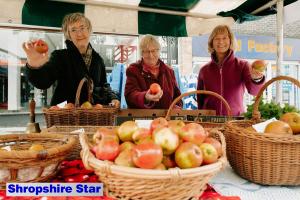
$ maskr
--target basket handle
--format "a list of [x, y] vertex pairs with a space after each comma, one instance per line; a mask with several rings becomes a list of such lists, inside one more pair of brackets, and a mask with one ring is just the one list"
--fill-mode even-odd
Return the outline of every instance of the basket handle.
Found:
[[300, 88], [300, 82], [297, 80], [291, 77], [285, 76], [278, 76], [271, 79], [264, 84], [258, 93], [255, 99], [254, 105], [253, 108], [252, 116], [252, 120], [259, 120], [261, 116], [259, 111], [258, 109], [260, 98], [261, 98], [264, 91], [269, 85], [276, 81], [285, 80], [289, 81], [293, 83]]
[[80, 101], [80, 96], [83, 84], [86, 82], [87, 82], [88, 92], [88, 101], [91, 102], [92, 98], [93, 89], [94, 85], [93, 87], [93, 82], [90, 78], [84, 77], [84, 79], [83, 77], [79, 83], [76, 93], [75, 102], [75, 107], [79, 107], [80, 102], [79, 99]]
[[194, 94], [202, 94], [211, 95], [216, 97], [221, 100], [224, 105], [225, 105], [227, 112], [228, 116], [232, 117], [232, 112], [230, 107], [226, 100], [220, 95], [216, 93], [211, 91], [201, 90], [194, 90], [196, 91], [187, 92], [182, 94], [173, 100], [173, 101], [169, 108], [165, 117], [167, 119], [169, 119], [171, 111], [176, 104], [180, 100], [184, 97]]

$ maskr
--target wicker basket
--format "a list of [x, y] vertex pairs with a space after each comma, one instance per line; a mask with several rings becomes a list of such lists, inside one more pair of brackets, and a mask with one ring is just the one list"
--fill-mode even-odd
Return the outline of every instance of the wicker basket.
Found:
[[[0, 175], [0, 186], [5, 187], [6, 182], [40, 182], [50, 180], [55, 174], [60, 162], [64, 160], [68, 153], [73, 147], [75, 143], [75, 137], [67, 136], [56, 134], [8, 134], [6, 135], [0, 135]], [[32, 144], [42, 144], [45, 150], [37, 151], [28, 150]]]
[[205, 189], [207, 183], [215, 174], [223, 168], [226, 163], [226, 150], [224, 135], [216, 129], [212, 129], [210, 132], [212, 136], [218, 139], [222, 144], [223, 155], [216, 163], [199, 167], [198, 168], [186, 169], [172, 168], [168, 170], [152, 170], [119, 166], [107, 161], [102, 161], [98, 159], [90, 152], [88, 140], [85, 134], [80, 134], [80, 142], [82, 146], [82, 152], [81, 152], [83, 163], [87, 169], [93, 169], [103, 183], [106, 195], [119, 199], [146, 200], [181, 200], [195, 198], [197, 200]]
[[68, 154], [66, 158], [66, 160], [74, 160], [81, 159], [80, 155], [81, 147], [78, 136], [80, 132], [79, 129], [83, 129], [89, 140], [89, 141], [93, 139], [92, 138], [94, 134], [97, 130], [98, 129], [104, 126], [53, 126], [51, 127], [46, 129], [41, 132], [44, 133], [57, 133], [65, 135], [70, 135], [75, 136], [76, 143]]
[[[189, 96], [193, 94], [202, 94], [211, 95], [221, 100], [226, 109], [228, 117], [225, 117], [221, 120], [224, 121], [220, 123], [213, 122], [209, 122], [193, 121], [194, 122], [196, 122], [200, 124], [205, 128], [221, 128], [224, 126], [224, 122], [232, 118], [232, 114], [231, 109], [229, 105], [225, 99], [220, 95], [214, 92], [210, 91], [200, 90], [195, 90], [197, 91], [193, 91], [185, 93], [182, 94], [175, 99], [174, 100], [170, 106], [168, 110], [165, 118], [168, 119], [170, 119], [170, 117], [174, 111], [173, 107], [184, 97]], [[188, 122], [192, 122], [192, 121], [186, 121]]]
[[[114, 118], [120, 108], [104, 105], [103, 108], [98, 108], [86, 109], [80, 108], [79, 102], [81, 90], [84, 83], [88, 81], [85, 77], [80, 82], [77, 89], [75, 101], [75, 108], [69, 109], [63, 109], [53, 110], [45, 108], [43, 109], [44, 115], [46, 122], [48, 128], [54, 125], [64, 125], [66, 126], [77, 125], [104, 126], [112, 126], [114, 122]], [[88, 101], [91, 101], [92, 89], [89, 89]]]
[[227, 142], [227, 153], [228, 159], [234, 171], [242, 177], [253, 182], [265, 185], [300, 185], [300, 137], [296, 135], [286, 136], [281, 136], [258, 133], [247, 129], [246, 128], [260, 121], [260, 114], [258, 110], [259, 102], [265, 88], [275, 81], [282, 80], [286, 80], [290, 81], [299, 87], [300, 87], [300, 83], [296, 80], [290, 77], [280, 76], [269, 80], [261, 89], [256, 98], [252, 115], [253, 119], [252, 120], [230, 121], [225, 124], [225, 130], [224, 134]]

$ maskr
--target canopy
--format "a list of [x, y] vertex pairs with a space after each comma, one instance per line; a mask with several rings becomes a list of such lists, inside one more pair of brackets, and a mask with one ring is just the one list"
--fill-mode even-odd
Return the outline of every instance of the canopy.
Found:
[[[133, 34], [133, 35], [150, 33], [156, 35], [173, 36], [177, 37], [199, 35], [209, 33], [216, 25], [223, 24], [231, 25], [235, 22], [242, 23], [246, 21], [259, 19], [264, 16], [276, 13], [276, 4], [277, 0], [269, 1], [271, 0], [168, 0], [106, 0], [51, 0], [47, 1], [35, 0], [26, 0], [23, 7], [22, 14], [22, 23], [26, 24], [48, 26], [60, 27], [63, 16], [68, 13], [75, 12], [83, 12], [92, 22], [94, 32], [114, 33], [123, 34]], [[284, 5], [290, 4], [298, 0], [285, 0]]]

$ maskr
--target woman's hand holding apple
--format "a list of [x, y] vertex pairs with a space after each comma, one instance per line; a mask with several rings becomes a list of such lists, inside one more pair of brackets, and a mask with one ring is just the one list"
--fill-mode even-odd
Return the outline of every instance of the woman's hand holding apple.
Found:
[[163, 90], [160, 90], [158, 93], [154, 94], [151, 93], [150, 88], [145, 95], [145, 100], [149, 102], [151, 101], [158, 102], [161, 98], [163, 95]]
[[[31, 41], [27, 42], [24, 42], [22, 46], [27, 56], [27, 61], [31, 68], [37, 68], [43, 65], [49, 60], [48, 51], [48, 45], [47, 48], [47, 52], [45, 46], [42, 47], [44, 48], [40, 48], [41, 47], [36, 45], [38, 41]], [[36, 47], [40, 47], [38, 48]], [[37, 51], [38, 50], [40, 51]]]

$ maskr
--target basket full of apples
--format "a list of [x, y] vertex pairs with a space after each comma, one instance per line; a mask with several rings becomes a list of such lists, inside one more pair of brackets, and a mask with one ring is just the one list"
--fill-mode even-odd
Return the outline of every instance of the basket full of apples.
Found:
[[216, 129], [206, 129], [198, 123], [186, 123], [180, 120], [166, 120], [166, 118], [159, 117], [146, 124], [140, 124], [134, 121], [129, 121], [123, 122], [119, 127], [102, 127], [97, 130], [93, 137], [93, 141], [90, 143], [85, 133], [80, 134], [80, 142], [82, 147], [81, 156], [86, 169], [93, 169], [103, 183], [107, 194], [117, 199], [150, 199], [154, 200], [163, 199], [181, 200], [199, 197], [205, 189], [206, 185], [211, 178], [225, 166], [226, 162], [226, 150], [225, 139], [222, 133]]
[[[58, 126], [72, 126], [76, 125], [85, 126], [83, 125], [90, 126], [112, 126], [114, 122], [115, 115], [116, 115], [120, 107], [113, 105], [107, 105], [97, 104], [93, 105], [91, 102], [92, 97], [93, 85], [92, 81], [87, 79], [88, 78], [83, 78], [80, 82], [78, 86], [76, 94], [75, 103], [68, 102], [62, 105], [55, 105], [48, 108], [43, 108], [44, 115], [46, 122], [48, 128], [55, 125]], [[79, 100], [82, 86], [87, 81], [88, 91], [88, 101], [83, 102], [80, 106]]]
[[[300, 185], [300, 135], [300, 114], [295, 112], [284, 113], [279, 120], [269, 120], [265, 121], [260, 118], [260, 112], [258, 111], [258, 107], [262, 94], [267, 87], [274, 82], [282, 80], [291, 82], [300, 87], [299, 81], [293, 78], [285, 76], [278, 76], [266, 82], [259, 92], [253, 105], [252, 120], [233, 120], [226, 123], [224, 133], [227, 145], [227, 156], [230, 164], [236, 173], [242, 177], [256, 183], [266, 185], [292, 185], [290, 186]], [[256, 127], [258, 122], [265, 125], [261, 132], [253, 128], [254, 124]]]

